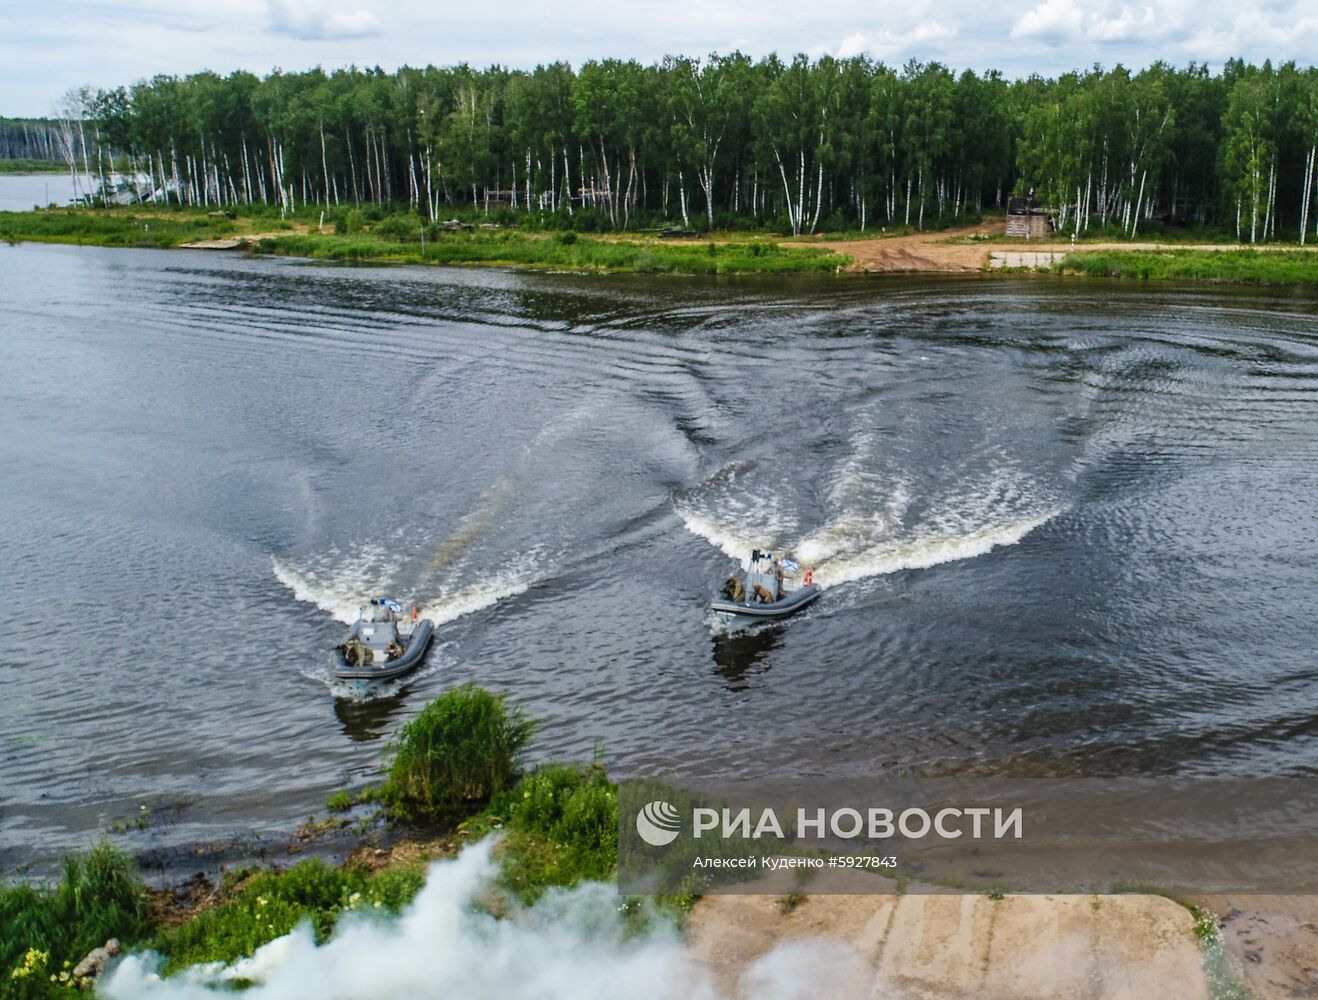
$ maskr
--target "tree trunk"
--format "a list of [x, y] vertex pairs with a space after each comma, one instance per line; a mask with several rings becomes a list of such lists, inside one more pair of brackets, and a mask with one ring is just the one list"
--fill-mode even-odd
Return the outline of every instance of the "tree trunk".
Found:
[[1138, 225], [1140, 204], [1142, 200], [1147, 176], [1147, 169], [1142, 172], [1139, 190], [1131, 223], [1130, 236], [1133, 239], [1136, 234]]
[[327, 156], [323, 117], [319, 123], [319, 131], [322, 156], [322, 175], [324, 203], [327, 210], [329, 206], [329, 178], [327, 164]]
[[1307, 159], [1301, 196], [1300, 209], [1300, 233], [1299, 242], [1301, 246], [1305, 245], [1314, 171], [1315, 161], [1318, 156], [1318, 144], [1313, 144]]

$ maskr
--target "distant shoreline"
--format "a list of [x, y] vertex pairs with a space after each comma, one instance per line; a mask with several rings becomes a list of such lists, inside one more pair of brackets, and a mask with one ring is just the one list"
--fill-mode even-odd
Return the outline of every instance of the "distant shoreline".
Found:
[[1293, 244], [1242, 245], [1219, 242], [1152, 242], [1005, 240], [995, 219], [952, 230], [866, 234], [827, 234], [795, 239], [771, 233], [658, 236], [651, 233], [587, 233], [527, 230], [484, 223], [427, 224], [415, 216], [396, 214], [330, 231], [315, 218], [281, 219], [276, 215], [235, 216], [231, 213], [142, 208], [69, 209], [0, 213], [0, 239], [97, 246], [229, 250], [330, 261], [489, 266], [579, 272], [742, 275], [746, 274], [875, 273], [975, 274], [1032, 271], [1134, 280], [1182, 280], [1229, 284], [1308, 286], [1318, 284], [1318, 247]]
[[61, 161], [54, 161], [30, 159], [0, 159], [0, 175], [70, 173], [69, 168], [67, 164]]

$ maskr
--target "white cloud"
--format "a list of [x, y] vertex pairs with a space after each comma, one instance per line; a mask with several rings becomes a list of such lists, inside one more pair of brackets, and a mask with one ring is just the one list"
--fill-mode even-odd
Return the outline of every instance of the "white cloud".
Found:
[[958, 30], [935, 21], [921, 23], [908, 30], [902, 31], [882, 30], [871, 32], [856, 32], [843, 39], [836, 49], [836, 55], [842, 59], [863, 54], [888, 56], [899, 53], [917, 57], [922, 53], [938, 47], [936, 43], [955, 37]]
[[1057, 42], [1073, 40], [1081, 36], [1083, 29], [1083, 17], [1076, 0], [1047, 0], [1029, 11], [1016, 22], [1011, 31], [1011, 36], [1015, 38], [1036, 38]]
[[1211, 22], [1202, 22], [1193, 33], [1178, 42], [1176, 50], [1191, 59], [1221, 59], [1261, 52], [1275, 61], [1298, 56], [1302, 64], [1312, 64], [1312, 53], [1318, 52], [1318, 11], [1308, 9], [1308, 13], [1301, 14], [1302, 4], [1295, 4], [1291, 10], [1278, 10], [1276, 3], [1249, 4], [1237, 11], [1232, 18]]
[[699, 55], [738, 48], [756, 58], [772, 52], [847, 55], [868, 52], [890, 64], [935, 58], [956, 69], [999, 69], [1009, 77], [1051, 75], [1100, 63], [1138, 68], [1160, 59], [1219, 63], [1228, 56], [1312, 64], [1318, 51], [1318, 0], [1003, 0], [998, 5], [969, 0], [646, 0], [612, 4], [591, 0], [505, 0], [496, 19], [482, 6], [419, 0], [166, 0], [68, 0], [55, 21], [45, 8], [0, 0], [0, 115], [45, 114], [59, 94], [74, 86], [111, 87], [162, 73], [245, 70], [264, 75], [277, 65], [292, 72], [313, 66], [454, 64], [461, 61], [529, 68], [540, 62], [615, 57], [651, 62], [667, 54]]
[[270, 26], [275, 31], [302, 40], [319, 40], [367, 37], [381, 32], [381, 25], [375, 14], [365, 9], [339, 11], [317, 0], [268, 0]]
[[1078, 0], [1045, 0], [1021, 16], [1013, 25], [1011, 36], [1015, 38], [1033, 38], [1054, 44], [1073, 43], [1084, 41], [1102, 43], [1145, 43], [1164, 38], [1181, 28], [1183, 21], [1177, 9], [1180, 5], [1174, 0], [1157, 0], [1157, 4], [1117, 5], [1109, 3], [1082, 3]]
[[1094, 16], [1089, 24], [1088, 36], [1093, 39], [1106, 42], [1134, 40], [1143, 37], [1151, 37], [1164, 33], [1167, 26], [1159, 24], [1152, 7], [1144, 6], [1137, 9], [1123, 6], [1115, 17]]

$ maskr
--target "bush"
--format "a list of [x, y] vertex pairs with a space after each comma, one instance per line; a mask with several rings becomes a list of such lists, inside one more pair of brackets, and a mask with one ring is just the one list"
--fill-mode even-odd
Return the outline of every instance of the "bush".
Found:
[[537, 725], [517, 708], [508, 708], [503, 697], [470, 684], [446, 692], [426, 706], [418, 716], [406, 724], [387, 750], [386, 778], [379, 795], [397, 818], [452, 822], [466, 816], [511, 785], [515, 777], [518, 759]]
[[421, 237], [422, 221], [414, 216], [406, 215], [392, 215], [374, 226], [374, 230], [381, 238], [398, 242], [418, 242]]
[[357, 208], [336, 212], [334, 218], [334, 226], [336, 234], [345, 235], [360, 232], [363, 228], [365, 220], [361, 210]]
[[[115, 936], [125, 945], [141, 940], [149, 931], [150, 900], [131, 857], [103, 841], [85, 856], [67, 858], [60, 883], [46, 889], [25, 885], [0, 889], [0, 985], [11, 986], [22, 996], [42, 996], [50, 977], [77, 963], [90, 951]], [[13, 978], [12, 971], [26, 969], [26, 973]]]
[[531, 901], [549, 886], [571, 886], [582, 880], [608, 880], [616, 876], [618, 857], [618, 809], [617, 788], [608, 779], [602, 767], [544, 765], [526, 776], [513, 788], [492, 803], [489, 812], [503, 821], [506, 829], [503, 857], [506, 885], [525, 901]]

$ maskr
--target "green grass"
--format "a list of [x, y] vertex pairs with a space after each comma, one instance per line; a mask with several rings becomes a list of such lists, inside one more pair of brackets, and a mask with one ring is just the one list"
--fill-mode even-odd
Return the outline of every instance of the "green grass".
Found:
[[21, 158], [19, 159], [0, 159], [0, 174], [41, 173], [69, 172], [67, 164], [62, 161], [53, 161]]
[[1250, 1000], [1250, 992], [1233, 967], [1216, 918], [1212, 913], [1191, 903], [1168, 896], [1189, 911], [1194, 920], [1194, 934], [1201, 950], [1203, 967], [1211, 1000]]
[[[834, 272], [851, 260], [822, 246], [780, 247], [776, 237], [740, 237], [729, 241], [674, 243], [659, 240], [587, 236], [571, 230], [536, 234], [513, 229], [448, 232], [408, 214], [387, 215], [371, 208], [332, 212], [325, 222], [334, 232], [278, 235], [261, 239], [254, 249], [261, 253], [350, 262], [374, 261], [524, 267], [557, 270], [700, 274]], [[212, 218], [198, 210], [159, 208], [133, 210], [69, 209], [0, 213], [0, 240], [138, 247], [173, 247], [185, 242], [243, 235], [245, 222], [257, 229], [292, 229], [292, 223], [265, 210], [244, 209], [239, 219]], [[315, 226], [320, 213], [303, 209], [296, 218]]]
[[189, 241], [219, 238], [234, 233], [237, 227], [226, 218], [212, 218], [200, 213], [139, 214], [78, 209], [54, 209], [31, 212], [0, 212], [0, 240], [15, 242], [26, 240], [42, 242], [120, 247], [168, 248]]
[[131, 857], [103, 841], [84, 856], [66, 859], [61, 880], [55, 885], [0, 887], [0, 994], [19, 998], [52, 996], [68, 977], [70, 969], [90, 951], [115, 936], [126, 946], [142, 941], [150, 932], [150, 900]]
[[[336, 868], [312, 859], [282, 871], [262, 870], [230, 876], [224, 890], [226, 901], [179, 926], [159, 933], [149, 944], [166, 958], [165, 973], [200, 962], [238, 960], [307, 920], [321, 942], [331, 935], [341, 914], [351, 909], [368, 909], [396, 915], [423, 886], [425, 870], [421, 862], [370, 873], [354, 868]], [[497, 795], [487, 808], [462, 825], [469, 839], [496, 833], [502, 837], [499, 853], [504, 886], [523, 902], [533, 902], [550, 886], [572, 886], [583, 880], [607, 880], [615, 877], [617, 865], [617, 792], [600, 767], [545, 765]]]
[[1318, 252], [1275, 250], [1264, 251], [1250, 250], [1228, 251], [1167, 250], [1163, 251], [1082, 251], [1066, 255], [1062, 271], [1090, 276], [1148, 280], [1175, 279], [1250, 284], [1318, 284]]
[[262, 239], [256, 248], [257, 252], [342, 261], [389, 261], [534, 267], [547, 269], [701, 274], [776, 273], [832, 271], [850, 262], [850, 258], [818, 248], [784, 248], [766, 240], [744, 240], [725, 243], [675, 244], [662, 242], [591, 238], [571, 232], [541, 236], [512, 231], [437, 234], [421, 246], [419, 225], [416, 240], [400, 241], [368, 232], [351, 235], [292, 235]]
[[469, 683], [442, 694], [405, 725], [386, 751], [386, 778], [377, 795], [394, 817], [403, 821], [452, 823], [473, 813], [514, 783], [519, 759], [537, 725], [517, 707], [508, 707], [504, 698]]
[[424, 866], [416, 864], [370, 873], [354, 868], [336, 868], [317, 860], [308, 860], [281, 871], [267, 870], [231, 877], [228, 897], [220, 905], [203, 911], [178, 927], [162, 930], [148, 944], [165, 958], [163, 970], [168, 973], [199, 962], [230, 962], [251, 955], [258, 947], [288, 933], [305, 920], [310, 922], [319, 942], [330, 936], [344, 911], [363, 909], [395, 914], [412, 900], [424, 883]]
[[550, 765], [540, 767], [494, 800], [484, 814], [467, 827], [474, 832], [502, 827], [504, 838], [500, 848], [506, 886], [523, 901], [532, 902], [549, 886], [572, 886], [583, 880], [610, 880], [616, 876], [618, 860], [618, 803], [616, 786], [610, 782], [601, 766]]

